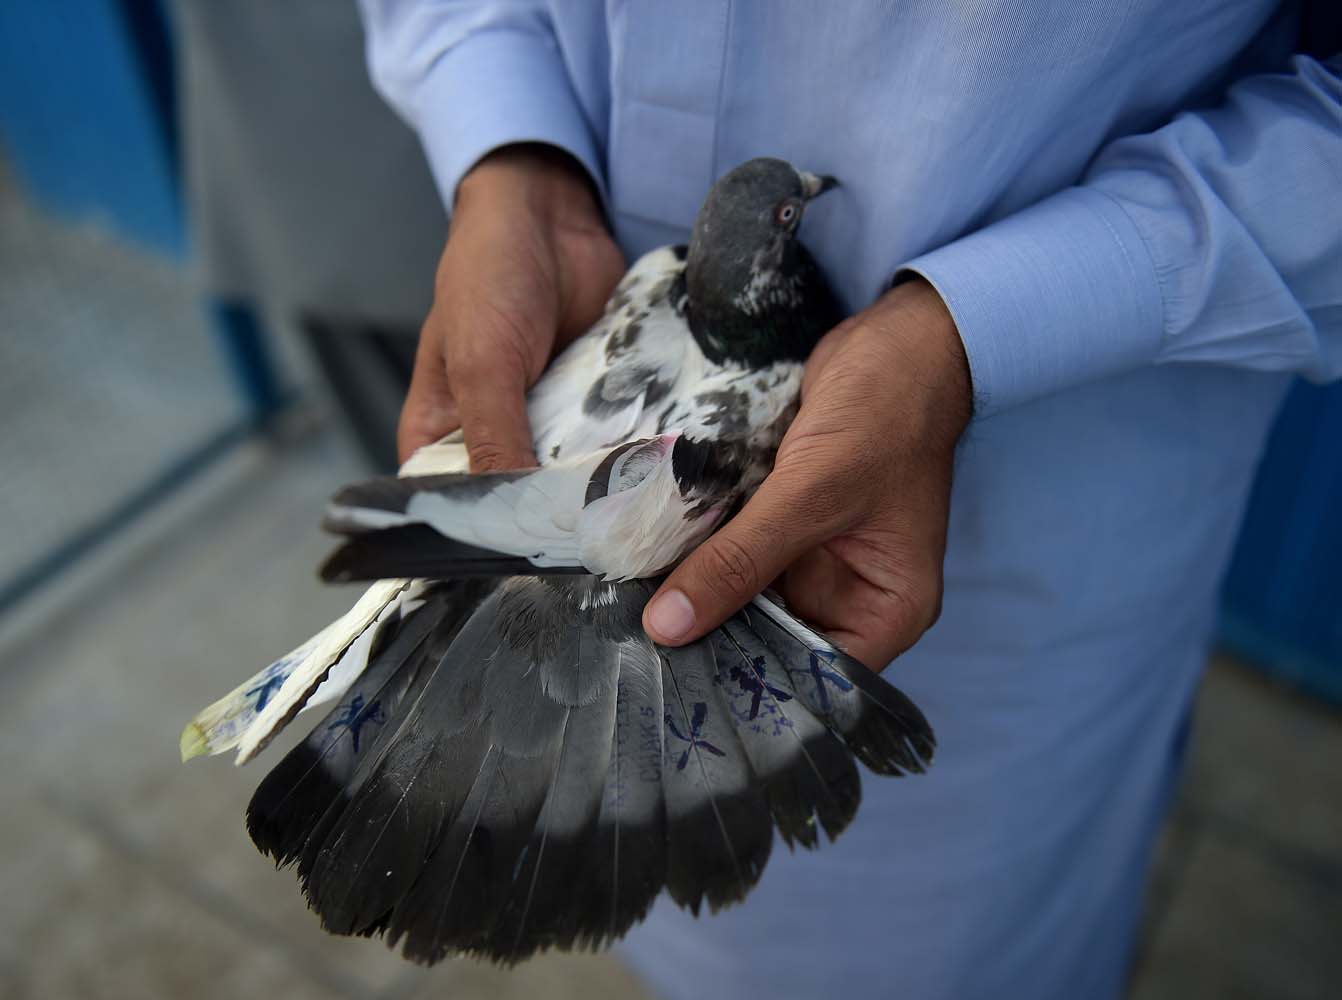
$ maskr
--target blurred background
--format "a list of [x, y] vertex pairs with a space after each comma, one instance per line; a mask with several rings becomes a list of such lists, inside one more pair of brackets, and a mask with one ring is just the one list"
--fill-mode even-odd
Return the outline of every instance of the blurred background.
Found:
[[[345, 610], [350, 592], [316, 585], [313, 569], [326, 550], [316, 515], [338, 484], [394, 462], [394, 425], [447, 223], [415, 139], [369, 88], [354, 3], [341, 0], [11, 0], [0, 5], [0, 559], [0, 754], [5, 762], [0, 862], [0, 997], [314, 997], [641, 997], [637, 982], [610, 957], [545, 957], [510, 973], [463, 961], [423, 971], [371, 941], [329, 939], [306, 912], [291, 874], [273, 871], [246, 839], [241, 812], [259, 773], [215, 760], [178, 764], [177, 732], [196, 710]], [[1136, 998], [1335, 997], [1342, 982], [1342, 577], [1342, 387], [1297, 386], [1272, 438], [1225, 586], [1221, 630], [1196, 717], [1191, 767], [1164, 837], [1131, 994]]]

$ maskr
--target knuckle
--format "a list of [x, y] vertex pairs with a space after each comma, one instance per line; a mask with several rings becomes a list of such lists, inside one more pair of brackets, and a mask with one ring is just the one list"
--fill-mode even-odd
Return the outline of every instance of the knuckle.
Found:
[[455, 391], [468, 396], [470, 389], [488, 370], [489, 366], [486, 358], [475, 350], [450, 350], [446, 360], [447, 375]]
[[939, 580], [923, 580], [888, 592], [896, 608], [896, 618], [902, 630], [907, 631], [913, 639], [920, 636], [930, 629], [940, 617], [942, 608], [942, 589]]
[[731, 535], [721, 535], [703, 549], [704, 559], [700, 567], [702, 581], [714, 595], [725, 600], [737, 600], [751, 596], [764, 586], [756, 556], [746, 545]]
[[486, 472], [506, 469], [510, 464], [510, 455], [505, 447], [493, 441], [478, 441], [469, 445], [467, 449], [470, 460], [471, 470], [477, 472]]
[[514, 335], [487, 336], [482, 333], [476, 333], [453, 344], [448, 353], [448, 376], [456, 391], [465, 396], [483, 393], [487, 394], [515, 386], [520, 392], [531, 380], [531, 355], [525, 342]]
[[485, 298], [480, 307], [483, 318], [481, 326], [482, 331], [488, 331], [486, 338], [494, 353], [501, 355], [501, 360], [512, 362], [518, 366], [524, 368], [531, 352], [529, 348], [538, 340], [535, 318], [524, 310]]

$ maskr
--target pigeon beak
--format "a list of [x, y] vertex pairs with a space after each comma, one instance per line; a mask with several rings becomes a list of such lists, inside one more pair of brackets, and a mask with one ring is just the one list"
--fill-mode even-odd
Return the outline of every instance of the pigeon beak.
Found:
[[819, 175], [806, 171], [799, 171], [804, 197], [809, 201], [827, 191], [839, 186], [838, 180], [832, 176], [826, 175]]

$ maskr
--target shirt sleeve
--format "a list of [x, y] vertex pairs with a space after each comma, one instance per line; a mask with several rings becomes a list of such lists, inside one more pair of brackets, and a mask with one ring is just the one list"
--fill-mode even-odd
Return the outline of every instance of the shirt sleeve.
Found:
[[1342, 374], [1342, 56], [1325, 63], [1297, 55], [1286, 74], [1250, 77], [1231, 88], [1222, 107], [1181, 115], [1156, 132], [1117, 140], [1102, 151], [1079, 185], [909, 262], [900, 271], [921, 274], [938, 290], [956, 320], [969, 362], [980, 417], [1063, 388], [1149, 364], [1186, 362], [1224, 364], [1268, 371], [1294, 371], [1324, 381]]
[[454, 0], [359, 0], [367, 38], [367, 55], [373, 85], [418, 133], [441, 196], [450, 209], [461, 177], [486, 154], [502, 146], [520, 142], [543, 142], [563, 149], [583, 165], [605, 198], [596, 141], [577, 100], [547, 12], [541, 3], [520, 2], [500, 4]]

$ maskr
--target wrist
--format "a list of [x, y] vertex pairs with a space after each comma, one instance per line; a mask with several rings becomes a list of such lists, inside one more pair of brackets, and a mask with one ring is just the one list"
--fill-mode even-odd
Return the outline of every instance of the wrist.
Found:
[[973, 397], [971, 375], [966, 353], [952, 314], [932, 285], [919, 276], [888, 289], [867, 311], [898, 351], [901, 365], [907, 367], [910, 402], [920, 404], [927, 412], [929, 427], [937, 427], [954, 444], [973, 416]]
[[473, 211], [478, 207], [496, 211], [525, 211], [539, 220], [562, 228], [587, 229], [595, 226], [605, 233], [605, 223], [598, 194], [591, 179], [578, 161], [559, 147], [538, 143], [518, 143], [499, 148], [486, 155], [469, 170], [458, 185], [454, 212]]

